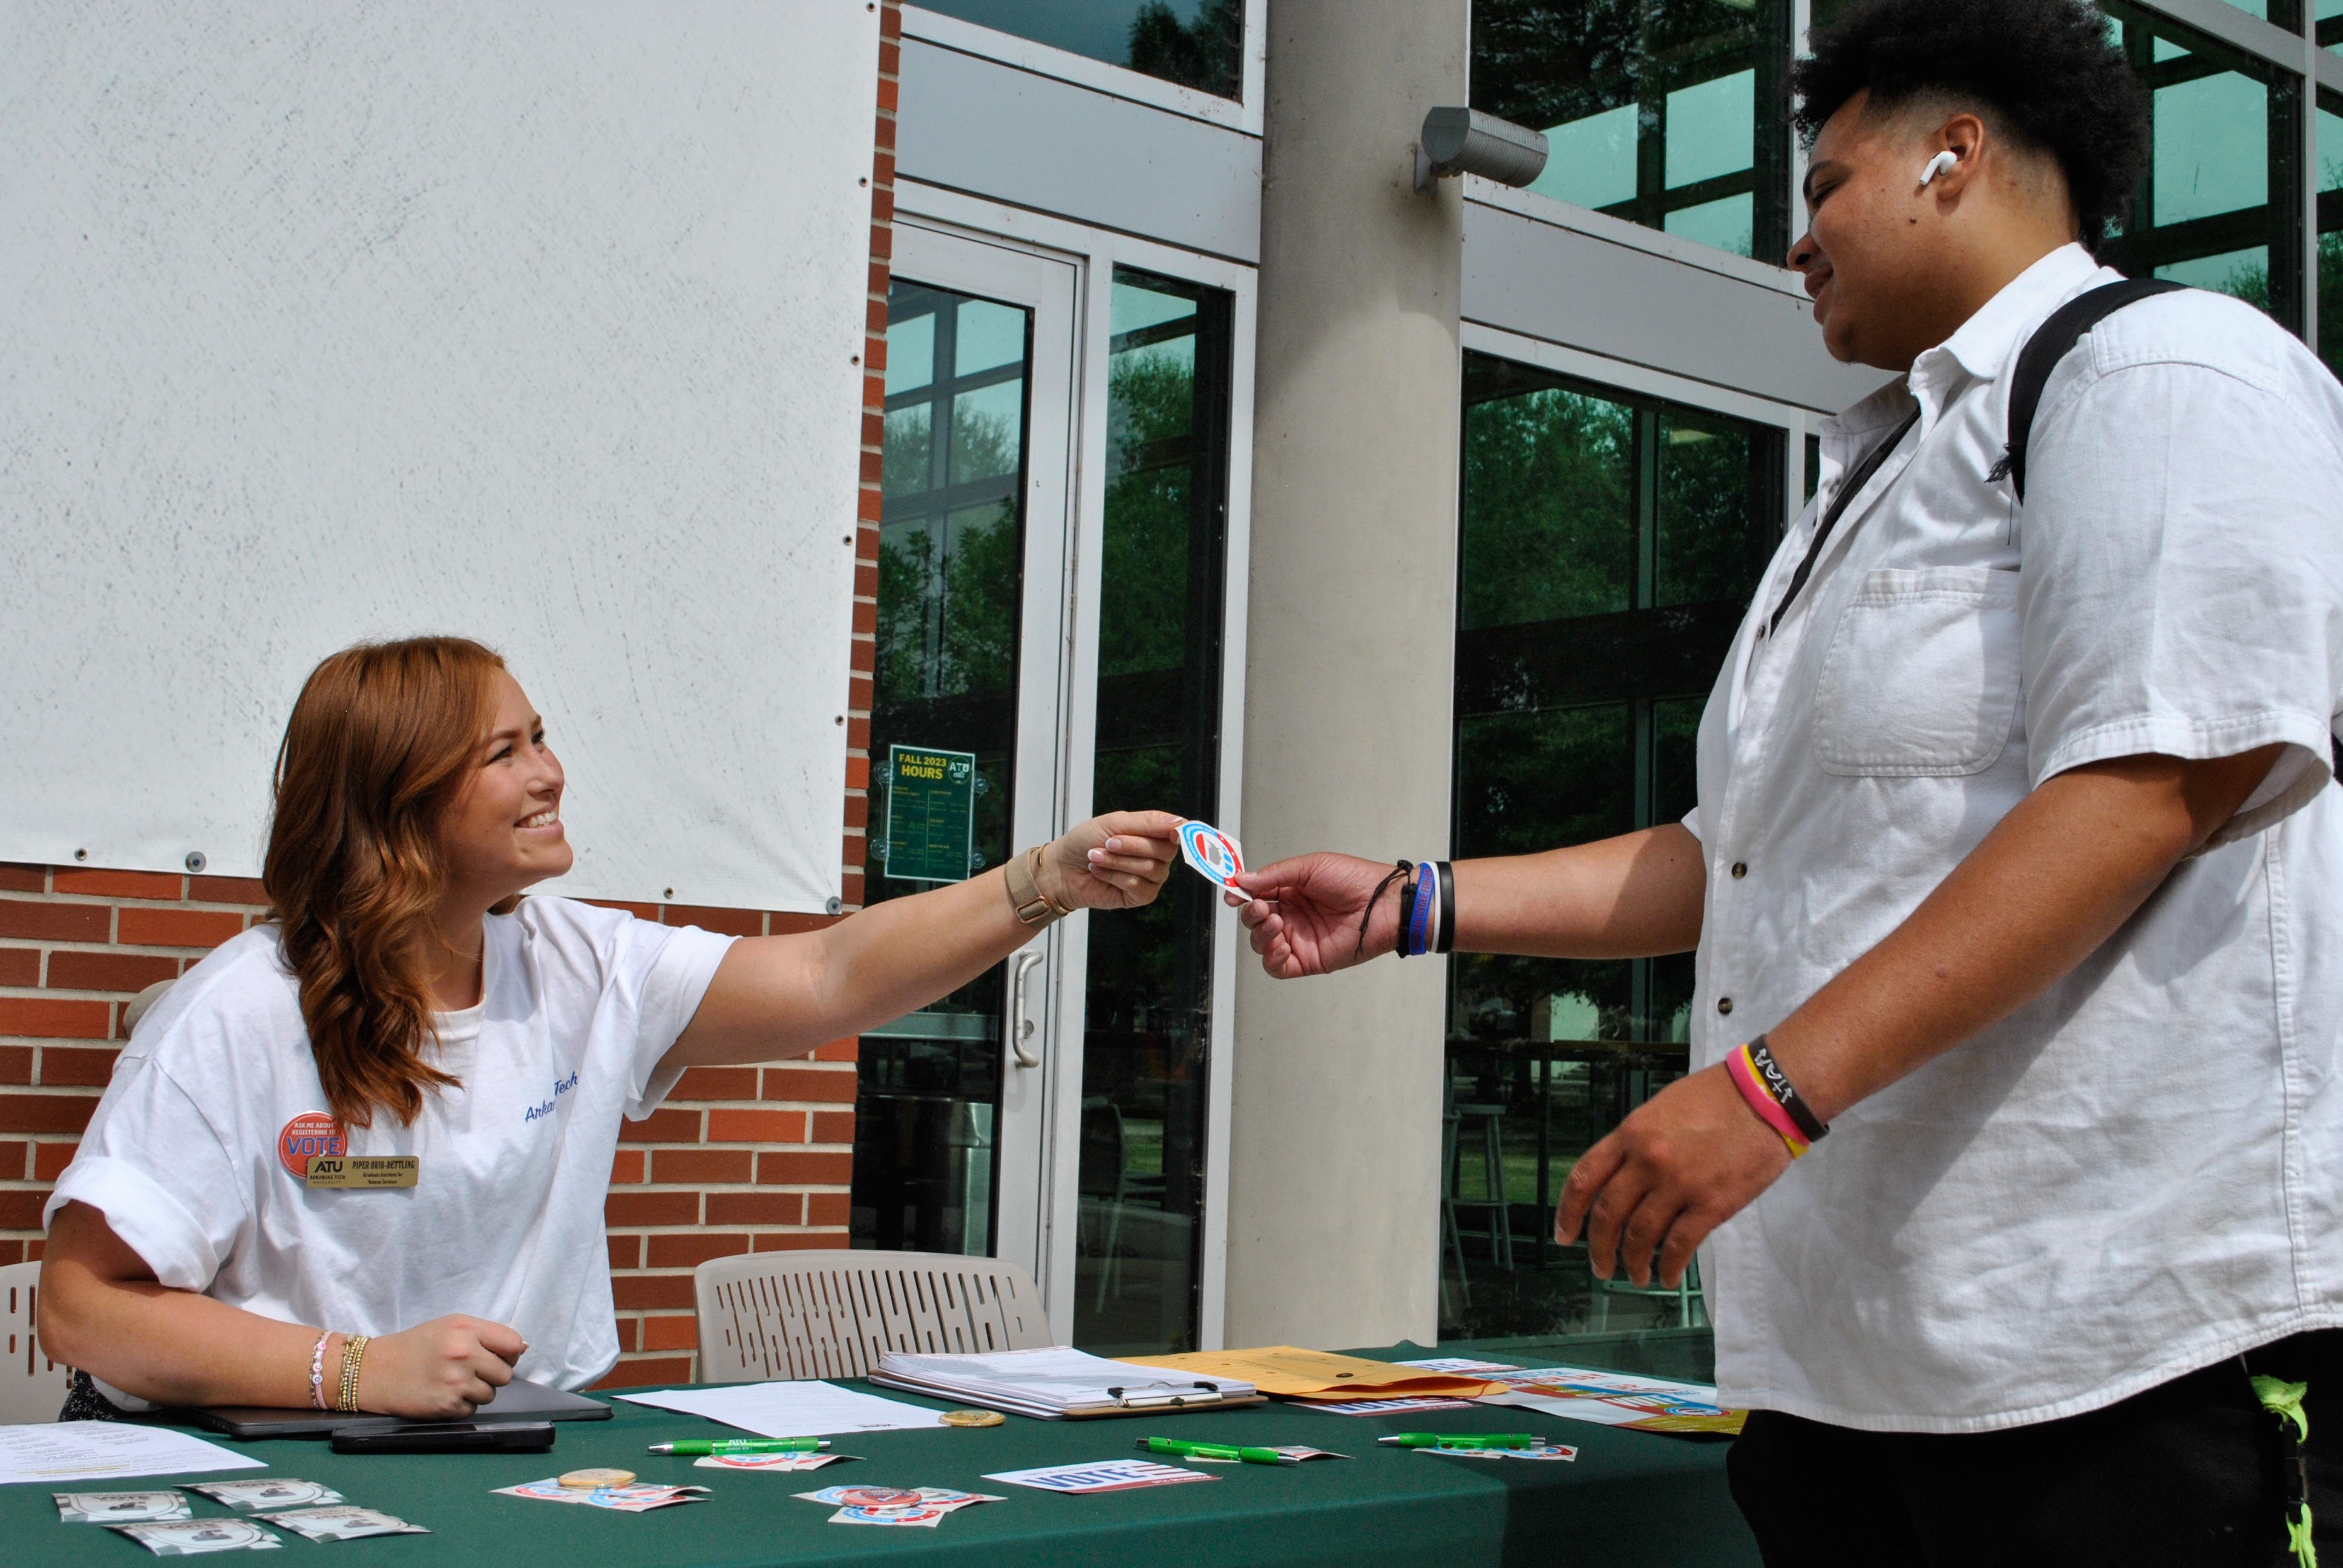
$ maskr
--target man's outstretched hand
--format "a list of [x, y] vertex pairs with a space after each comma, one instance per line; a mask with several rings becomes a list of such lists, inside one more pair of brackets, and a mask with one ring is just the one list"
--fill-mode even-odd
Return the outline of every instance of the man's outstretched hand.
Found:
[[[1272, 978], [1288, 979], [1327, 974], [1396, 950], [1399, 922], [1399, 895], [1396, 882], [1376, 898], [1375, 890], [1393, 870], [1393, 864], [1322, 851], [1290, 859], [1242, 874], [1223, 897], [1239, 910], [1253, 949]], [[1361, 944], [1361, 920], [1372, 897], [1374, 904]]]

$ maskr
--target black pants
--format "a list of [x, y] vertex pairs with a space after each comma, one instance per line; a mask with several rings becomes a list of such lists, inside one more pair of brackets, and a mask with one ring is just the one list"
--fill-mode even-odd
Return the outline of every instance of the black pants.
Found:
[[1727, 1458], [1732, 1493], [1758, 1539], [1767, 1568], [1968, 1568], [2058, 1564], [2058, 1568], [2269, 1568], [2294, 1561], [2286, 1551], [2279, 1422], [2258, 1406], [2249, 1372], [2308, 1383], [2309, 1494], [2318, 1548], [2343, 1563], [2343, 1330], [2297, 1335], [2175, 1380], [2097, 1412], [2035, 1425], [1981, 1434], [1869, 1433], [1767, 1411], [1755, 1412]]

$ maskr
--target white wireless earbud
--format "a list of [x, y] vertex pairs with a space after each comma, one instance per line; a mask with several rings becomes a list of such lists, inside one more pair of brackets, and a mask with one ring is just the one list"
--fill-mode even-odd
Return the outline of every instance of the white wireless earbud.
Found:
[[1958, 166], [1960, 159], [1956, 154], [1949, 150], [1938, 152], [1925, 166], [1919, 183], [1924, 187], [1930, 184], [1938, 175]]

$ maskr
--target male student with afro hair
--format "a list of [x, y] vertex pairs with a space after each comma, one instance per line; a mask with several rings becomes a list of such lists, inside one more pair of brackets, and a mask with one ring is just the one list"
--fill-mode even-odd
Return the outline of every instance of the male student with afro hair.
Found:
[[[2302, 344], [2247, 303], [2192, 289], [2132, 297], [2093, 250], [2140, 178], [2147, 146], [2143, 97], [2097, 11], [2078, 0], [1872, 0], [1817, 32], [1795, 73], [1811, 226], [1791, 249], [1829, 351], [1896, 378], [1825, 426], [1819, 495], [1769, 568], [1707, 704], [1698, 743], [1698, 807], [1683, 823], [1537, 855], [1460, 863], [1425, 890], [1455, 950], [1608, 959], [1697, 949], [1690, 1073], [1642, 1106], [1577, 1162], [1557, 1211], [1557, 1239], [1585, 1237], [1596, 1272], [1675, 1283], [1699, 1251], [1723, 1400], [1754, 1411], [1728, 1465], [1768, 1564], [2264, 1564], [2310, 1553], [2294, 1440], [2308, 1416], [2308, 1497], [2321, 1536], [2343, 1531], [2343, 795], [2332, 779], [2331, 729], [2343, 704], [2343, 390]], [[1272, 975], [1323, 974], [1402, 941], [1390, 863], [1315, 853], [1246, 874], [1243, 921]], [[2048, 370], [2026, 415], [2027, 347], [2040, 337]]]

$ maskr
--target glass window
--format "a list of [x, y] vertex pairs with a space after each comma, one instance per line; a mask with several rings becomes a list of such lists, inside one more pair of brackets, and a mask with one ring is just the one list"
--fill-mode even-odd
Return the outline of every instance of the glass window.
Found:
[[2317, 124], [2319, 177], [2317, 184], [2318, 351], [2329, 368], [2343, 377], [2343, 95], [2321, 93]]
[[2343, 0], [2318, 0], [2316, 14], [2316, 35], [2318, 43], [2331, 52], [2343, 53]]
[[1227, 98], [1241, 96], [1245, 7], [1242, 0], [918, 0], [922, 7]]
[[1789, 0], [1653, 0], [1629, 6], [1601, 0], [1477, 0], [1473, 9], [1473, 106], [1548, 134], [1550, 160], [1533, 190], [1745, 256], [1776, 259], [1787, 245], [1786, 174], [1787, 134], [1782, 124], [1782, 70], [1788, 55]]
[[[871, 739], [870, 823], [889, 820], [888, 749], [898, 745], [974, 754], [974, 814], [966, 876], [1005, 855], [1015, 744], [1013, 727], [1029, 324], [1025, 310], [900, 279], [890, 286]], [[935, 1004], [862, 1036], [850, 1226], [852, 1246], [976, 1254], [992, 1251], [995, 1196], [993, 1135], [1001, 1086], [1001, 970], [996, 969]], [[886, 835], [873, 829], [866, 897], [871, 904], [935, 885], [889, 874]]]
[[[1216, 816], [1232, 319], [1226, 293], [1119, 267], [1111, 282], [1107, 476], [1102, 545], [1094, 799], [1100, 809], [1152, 805], [1208, 820]], [[1149, 908], [1090, 927], [1073, 1328], [1076, 1343], [1104, 1354], [1132, 1354], [1195, 1349], [1215, 890], [1200, 878], [1178, 876]]]
[[[1785, 447], [1780, 432], [1590, 385], [1485, 355], [1465, 356], [1453, 844], [1459, 857], [1534, 851], [1681, 819], [1695, 798], [1694, 742], [1706, 693], [1782, 527]], [[1684, 1068], [1692, 985], [1690, 955], [1623, 963], [1470, 955], [1452, 960], [1442, 1328], [1443, 1338], [1553, 1336], [1658, 1328], [1692, 1336], [1683, 1371], [1699, 1371], [1705, 1313], [1694, 1297], [1598, 1288], [1580, 1250], [1554, 1247], [1545, 1219], [1576, 1155]]]
[[2303, 317], [2298, 216], [2292, 193], [2298, 166], [2300, 94], [2298, 79], [2141, 10], [2108, 0], [2110, 29], [2150, 94], [2151, 160], [2123, 231], [2111, 236], [2104, 252], [2110, 263], [2135, 276], [2153, 275], [2247, 299], [2298, 331]]

